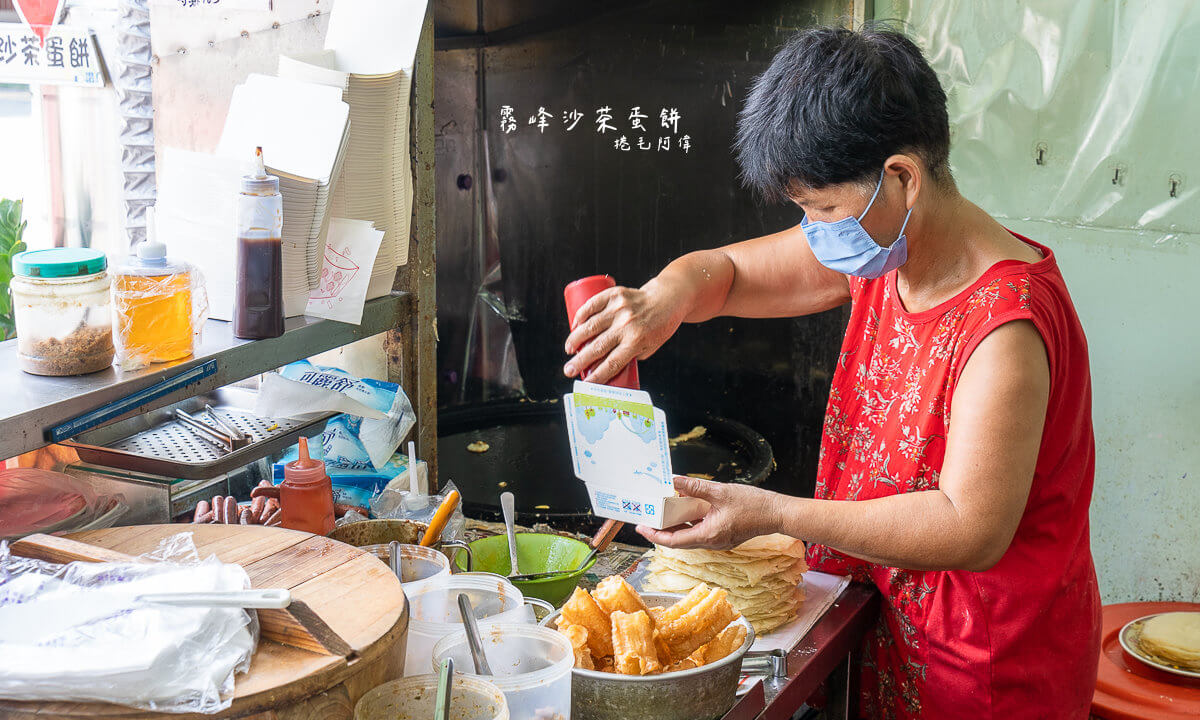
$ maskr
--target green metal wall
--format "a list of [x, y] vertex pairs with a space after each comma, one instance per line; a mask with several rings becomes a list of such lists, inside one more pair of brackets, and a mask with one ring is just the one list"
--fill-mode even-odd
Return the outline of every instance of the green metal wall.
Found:
[[1193, 129], [1200, 118], [1200, 4], [1189, 0], [875, 0], [876, 19], [899, 19], [926, 52], [949, 92], [954, 144], [950, 161], [962, 192], [1013, 229], [1054, 248], [1088, 336], [1093, 374], [1097, 467], [1091, 516], [1093, 545], [1104, 602], [1200, 599], [1200, 324], [1194, 316], [1200, 302], [1200, 148]]

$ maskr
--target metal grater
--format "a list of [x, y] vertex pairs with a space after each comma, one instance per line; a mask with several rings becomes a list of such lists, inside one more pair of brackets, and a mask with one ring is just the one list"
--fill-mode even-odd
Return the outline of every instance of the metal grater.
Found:
[[[209, 479], [227, 473], [284, 450], [294, 444], [301, 435], [311, 437], [322, 433], [326, 421], [336, 413], [328, 412], [304, 420], [262, 418], [253, 413], [257, 392], [230, 386], [84, 433], [63, 444], [74, 448], [81, 460], [91, 464], [173, 478], [197, 480]], [[232, 452], [227, 452], [199, 438], [175, 418], [174, 411], [178, 408], [193, 414], [202, 413], [206, 404], [211, 405], [226, 419], [248, 435], [252, 442]]]
[[[230, 454], [199, 438], [176, 419], [161, 425], [117, 441], [107, 446], [113, 449], [149, 457], [196, 463], [213, 462]], [[227, 406], [214, 406], [226, 419], [249, 436], [253, 445], [287, 433], [305, 424], [301, 421], [286, 419], [275, 420], [262, 418], [235, 407]]]

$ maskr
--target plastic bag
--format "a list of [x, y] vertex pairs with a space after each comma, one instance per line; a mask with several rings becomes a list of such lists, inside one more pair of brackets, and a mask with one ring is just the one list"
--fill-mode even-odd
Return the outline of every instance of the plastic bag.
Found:
[[198, 343], [208, 311], [208, 302], [203, 275], [198, 267], [182, 262], [168, 261], [161, 267], [150, 266], [137, 259], [129, 259], [126, 264], [115, 269], [112, 287], [113, 329], [115, 353], [114, 364], [125, 371], [145, 368], [151, 364], [181, 359], [192, 355]]
[[35, 533], [67, 532], [111, 526], [129, 509], [120, 496], [96, 495], [90, 485], [63, 473], [33, 468], [0, 468], [0, 540], [13, 540]]
[[339, 369], [314, 365], [307, 361], [298, 361], [281, 368], [278, 373], [264, 376], [254, 412], [261, 417], [303, 417], [329, 411], [344, 413], [329, 420], [322, 437], [323, 455], [326, 463], [349, 468], [383, 468], [415, 423], [415, 414], [409, 400], [399, 385], [378, 380], [357, 378]]
[[247, 671], [257, 641], [256, 616], [238, 608], [178, 607], [140, 602], [136, 596], [156, 592], [248, 590], [251, 581], [240, 566], [198, 557], [190, 532], [164, 539], [157, 550], [138, 559], [150, 562], [50, 564], [12, 556], [6, 543], [0, 543], [0, 697], [22, 700], [103, 701], [159, 712], [216, 713], [231, 706], [235, 673]]
[[[371, 516], [381, 519], [401, 519], [428, 524], [446, 496], [452, 491], [457, 491], [454, 483], [448, 480], [439, 493], [428, 495], [414, 495], [407, 490], [407, 482], [401, 477], [395, 480], [371, 501]], [[465, 517], [462, 512], [461, 501], [453, 512], [441, 536], [442, 541], [462, 539], [465, 534]]]
[[335, 519], [335, 527], [341, 527], [341, 526], [365, 521], [369, 519], [367, 515], [357, 510], [349, 510], [343, 515]]

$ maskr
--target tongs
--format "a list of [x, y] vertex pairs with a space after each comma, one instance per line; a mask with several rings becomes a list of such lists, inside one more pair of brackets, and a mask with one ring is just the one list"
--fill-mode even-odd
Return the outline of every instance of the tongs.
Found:
[[566, 575], [579, 572], [588, 566], [588, 565], [597, 554], [604, 551], [612, 541], [623, 524], [608, 519], [602, 526], [589, 543], [591, 549], [584, 559], [573, 568], [560, 570], [514, 575], [507, 577], [511, 581], [521, 581], [538, 580]]
[[205, 405], [206, 413], [218, 427], [214, 427], [181, 409], [176, 408], [174, 412], [177, 419], [196, 436], [213, 444], [229, 453], [247, 446], [250, 442], [249, 436], [222, 417], [209, 405]]
[[776, 649], [769, 651], [749, 651], [745, 653], [741, 662], [741, 672], [745, 674], [763, 675], [774, 678], [786, 677], [788, 669], [787, 662], [787, 655], [783, 650]]

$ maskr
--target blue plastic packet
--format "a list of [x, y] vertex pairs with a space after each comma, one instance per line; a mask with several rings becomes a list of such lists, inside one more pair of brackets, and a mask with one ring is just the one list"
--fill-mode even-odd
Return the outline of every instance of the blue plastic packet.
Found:
[[330, 419], [322, 436], [323, 453], [327, 464], [350, 468], [381, 470], [392, 456], [415, 423], [415, 415], [410, 402], [400, 386], [394, 383], [355, 377], [337, 368], [318, 366], [306, 361], [297, 361], [284, 367], [277, 373], [264, 376], [255, 411], [261, 417], [299, 417], [329, 411], [344, 413]]

